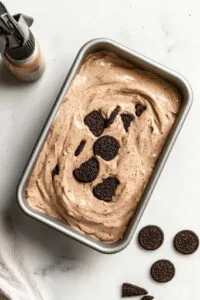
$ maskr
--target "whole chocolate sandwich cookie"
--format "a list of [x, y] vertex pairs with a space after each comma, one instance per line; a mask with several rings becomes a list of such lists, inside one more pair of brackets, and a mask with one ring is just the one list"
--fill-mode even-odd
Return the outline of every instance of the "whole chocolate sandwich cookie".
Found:
[[147, 250], [155, 250], [159, 248], [163, 243], [164, 239], [164, 234], [162, 230], [157, 226], [153, 225], [149, 225], [145, 227], [139, 232], [138, 238], [140, 246]]
[[199, 245], [199, 239], [198, 237], [193, 231], [189, 230], [183, 230], [176, 234], [176, 235], [174, 239], [174, 243], [175, 249], [181, 253], [186, 255], [193, 254], [198, 249]]
[[175, 275], [175, 268], [173, 264], [168, 260], [164, 259], [163, 259], [154, 263], [151, 268], [151, 275], [154, 280], [161, 283], [165, 283], [171, 280], [172, 280]]

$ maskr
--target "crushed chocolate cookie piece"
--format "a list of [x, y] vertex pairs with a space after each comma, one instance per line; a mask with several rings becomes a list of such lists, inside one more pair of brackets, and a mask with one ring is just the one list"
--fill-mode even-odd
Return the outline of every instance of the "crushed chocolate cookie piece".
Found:
[[101, 111], [96, 111], [94, 110], [85, 117], [84, 122], [89, 128], [92, 133], [97, 137], [101, 135], [103, 133], [105, 126], [105, 120], [103, 116]]
[[117, 177], [109, 177], [105, 179], [104, 178], [103, 182], [98, 184], [93, 188], [93, 192], [94, 196], [100, 200], [101, 200], [108, 201], [106, 202], [112, 201], [112, 197], [115, 195], [115, 191], [119, 183], [120, 183]]
[[153, 300], [155, 298], [153, 296], [147, 295], [148, 296], [144, 296], [141, 300]]
[[99, 138], [94, 144], [93, 148], [94, 154], [98, 155], [99, 156], [105, 160], [108, 161], [112, 160], [118, 153], [120, 146], [120, 145], [117, 139], [111, 136], [106, 135]]
[[193, 231], [189, 230], [183, 230], [176, 234], [175, 238], [174, 239], [174, 245], [175, 249], [181, 253], [186, 255], [193, 254], [198, 249], [199, 245], [199, 239], [198, 237]]
[[165, 283], [171, 280], [172, 280], [175, 275], [175, 268], [173, 264], [168, 260], [163, 259], [154, 263], [151, 268], [151, 275], [154, 280], [161, 283]]
[[136, 116], [140, 117], [143, 112], [147, 109], [147, 107], [142, 105], [138, 103], [139, 104], [136, 104], [135, 110]]
[[125, 113], [121, 114], [121, 118], [124, 126], [125, 131], [128, 132], [128, 128], [130, 127], [132, 121], [133, 123], [134, 119], [134, 116], [131, 114], [127, 114], [129, 113], [125, 114], [123, 114]]
[[159, 248], [162, 244], [164, 240], [164, 235], [162, 230], [157, 226], [153, 225], [149, 225], [141, 229], [138, 236], [139, 243], [144, 249], [149, 250], [155, 250]]
[[59, 169], [59, 164], [56, 164], [55, 168], [52, 170], [52, 178], [54, 178], [54, 176], [59, 174], [60, 168]]
[[148, 294], [147, 290], [145, 290], [145, 289], [135, 285], [128, 283], [123, 283], [122, 288], [122, 297], [130, 297], [144, 295]]
[[98, 177], [99, 169], [99, 164], [98, 160], [94, 157], [91, 158], [80, 165], [80, 167], [76, 169], [74, 169], [73, 174], [76, 179], [80, 182], [86, 183], [91, 182], [96, 179], [97, 175]]
[[74, 155], [77, 156], [81, 153], [86, 143], [86, 140], [82, 140], [76, 149]]
[[110, 116], [105, 122], [105, 127], [108, 128], [114, 121], [120, 110], [120, 106], [116, 106], [116, 107], [112, 112]]

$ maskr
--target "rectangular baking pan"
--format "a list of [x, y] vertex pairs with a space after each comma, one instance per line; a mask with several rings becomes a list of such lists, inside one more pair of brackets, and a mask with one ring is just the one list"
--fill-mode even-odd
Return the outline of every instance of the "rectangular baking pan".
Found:
[[[71, 68], [60, 92], [53, 108], [48, 118], [36, 145], [26, 166], [22, 177], [18, 186], [17, 192], [18, 202], [21, 209], [28, 215], [74, 239], [86, 245], [103, 253], [109, 254], [118, 252], [125, 248], [130, 242], [132, 238], [146, 206], [149, 200], [157, 181], [166, 162], [168, 156], [177, 137], [189, 110], [192, 102], [192, 92], [189, 83], [181, 76], [175, 72], [127, 48], [116, 42], [109, 39], [94, 39], [85, 44], [80, 50]], [[177, 87], [181, 94], [181, 109], [171, 132], [160, 155], [148, 184], [138, 207], [137, 211], [131, 220], [124, 236], [120, 241], [113, 243], [102, 242], [66, 225], [55, 219], [39, 212], [30, 207], [26, 200], [25, 193], [26, 187], [40, 152], [41, 151], [47, 137], [52, 123], [57, 113], [65, 95], [73, 80], [80, 68], [86, 57], [89, 53], [103, 49], [110, 50], [114, 52], [123, 58], [133, 63], [146, 70], [153, 72], [169, 81], [175, 86]]]

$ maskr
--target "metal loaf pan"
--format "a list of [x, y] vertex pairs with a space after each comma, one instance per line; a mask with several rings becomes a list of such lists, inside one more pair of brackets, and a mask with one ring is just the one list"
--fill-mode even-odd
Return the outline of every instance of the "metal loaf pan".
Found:
[[[125, 248], [130, 243], [141, 217], [153, 191], [156, 183], [166, 162], [168, 156], [177, 137], [189, 110], [192, 102], [192, 92], [189, 84], [183, 77], [163, 66], [129, 49], [114, 41], [107, 39], [94, 39], [85, 44], [80, 50], [71, 68], [60, 92], [53, 108], [48, 118], [37, 143], [27, 164], [17, 189], [18, 203], [22, 210], [28, 215], [78, 241], [86, 245], [103, 253], [109, 254], [118, 252]], [[111, 243], [103, 242], [93, 238], [60, 222], [59, 221], [32, 209], [28, 204], [26, 200], [25, 193], [26, 187], [37, 159], [46, 139], [52, 123], [63, 100], [63, 98], [80, 68], [86, 57], [89, 53], [104, 49], [111, 50], [123, 58], [138, 65], [139, 67], [152, 72], [164, 78], [177, 87], [181, 94], [181, 108], [174, 126], [170, 134], [160, 155], [148, 184], [139, 205], [136, 213], [130, 222], [124, 237], [119, 242]]]

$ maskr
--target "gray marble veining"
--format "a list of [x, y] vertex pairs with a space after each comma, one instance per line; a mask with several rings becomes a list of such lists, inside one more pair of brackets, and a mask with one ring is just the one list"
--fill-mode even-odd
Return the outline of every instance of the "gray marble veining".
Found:
[[75, 263], [76, 259], [75, 257], [69, 257], [62, 255], [56, 259], [53, 263], [42, 268], [38, 268], [38, 269], [34, 271], [34, 275], [44, 277], [47, 275], [51, 275], [50, 273], [54, 272], [55, 271], [59, 271], [64, 273], [67, 272], [72, 272], [77, 270], [77, 264]]

